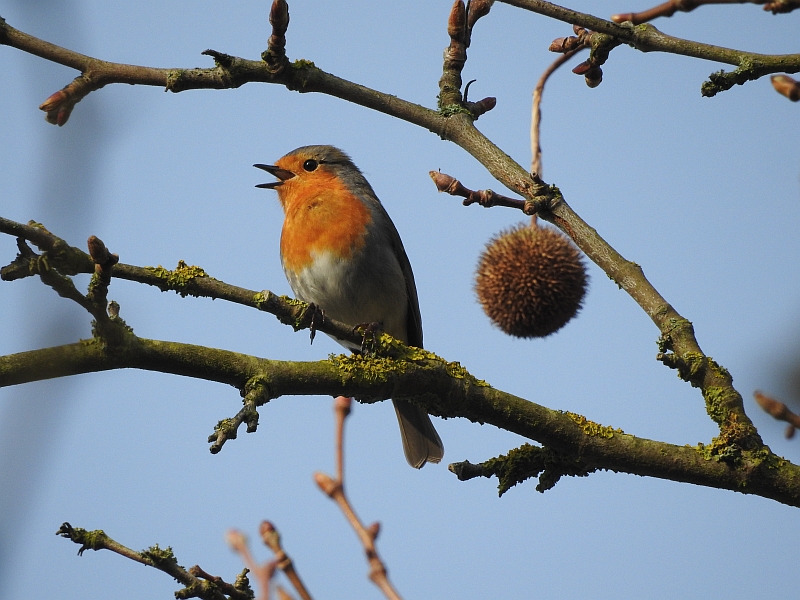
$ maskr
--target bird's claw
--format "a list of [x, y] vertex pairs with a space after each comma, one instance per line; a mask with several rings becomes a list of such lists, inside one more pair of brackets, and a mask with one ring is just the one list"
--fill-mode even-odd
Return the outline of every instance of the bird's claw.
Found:
[[381, 324], [377, 322], [372, 322], [370, 323], [363, 323], [356, 325], [353, 329], [353, 333], [360, 332], [362, 335], [361, 349], [361, 354], [364, 355], [368, 354], [368, 349], [371, 349], [373, 354], [377, 346], [378, 336], [381, 328]]
[[324, 322], [324, 310], [320, 307], [313, 303], [310, 303], [307, 310], [305, 317], [309, 319], [310, 343], [313, 344], [317, 330]]

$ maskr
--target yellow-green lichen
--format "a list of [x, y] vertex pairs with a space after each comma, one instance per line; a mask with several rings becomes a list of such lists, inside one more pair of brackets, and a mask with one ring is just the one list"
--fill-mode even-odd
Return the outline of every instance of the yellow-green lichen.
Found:
[[155, 565], [159, 567], [172, 566], [179, 566], [176, 558], [171, 547], [163, 549], [158, 546], [158, 544], [156, 544], [141, 552], [142, 557], [151, 561]]
[[238, 425], [234, 419], [230, 418], [226, 418], [219, 421], [214, 428], [215, 433], [222, 433], [231, 439], [235, 439]]
[[719, 386], [708, 386], [702, 390], [703, 396], [705, 400], [707, 412], [710, 418], [720, 425], [726, 423], [732, 405], [736, 405], [740, 400], [739, 394], [733, 389], [729, 387]]
[[268, 302], [272, 293], [268, 291], [262, 291], [256, 293], [253, 297], [253, 302], [256, 308], [260, 310], [264, 310], [264, 305]]
[[420, 361], [427, 360], [442, 363], [444, 364], [445, 370], [450, 377], [468, 381], [473, 384], [482, 387], [491, 387], [488, 383], [473, 376], [459, 362], [455, 361], [448, 362], [441, 357], [430, 351], [424, 349], [411, 346], [406, 346], [399, 341], [386, 334], [382, 334], [379, 339], [379, 346], [382, 354], [385, 354], [395, 359], [411, 361]]
[[674, 335], [677, 331], [688, 327], [690, 332], [692, 329], [692, 323], [688, 320], [682, 317], [671, 317], [666, 321], [662, 327], [662, 334], [658, 341], [659, 352], [665, 352], [673, 349], [673, 345], [675, 337]]
[[468, 380], [471, 383], [480, 387], [492, 387], [485, 381], [477, 378], [472, 375], [457, 361], [450, 362], [446, 362], [445, 368], [448, 375], [456, 379]]
[[705, 460], [712, 460], [733, 463], [739, 462], [742, 456], [742, 447], [747, 444], [747, 438], [752, 432], [752, 426], [741, 423], [735, 413], [727, 412], [724, 420], [720, 424], [720, 434], [712, 439], [711, 444], [698, 443], [695, 449], [702, 454]]
[[81, 548], [78, 555], [82, 555], [85, 550], [90, 549], [95, 551], [106, 548], [109, 539], [103, 530], [88, 530], [81, 528], [71, 528], [68, 523], [61, 527], [63, 528], [58, 532], [63, 534], [64, 526], [69, 527], [69, 537], [73, 542], [81, 544]]
[[738, 461], [740, 457], [740, 449], [734, 445], [728, 445], [722, 437], [719, 436], [712, 439], [711, 445], [700, 442], [694, 448], [706, 461], [720, 461], [730, 463], [734, 463]]
[[305, 307], [310, 306], [306, 302], [296, 299], [286, 295], [281, 295], [283, 296], [278, 297], [284, 302], [292, 306]]
[[255, 596], [251, 589], [249, 579], [247, 576], [249, 569], [245, 567], [237, 576], [234, 583], [234, 588], [243, 592], [250, 598], [254, 598]]
[[607, 438], [612, 438], [616, 434], [622, 434], [625, 432], [620, 429], [602, 425], [592, 421], [581, 415], [567, 411], [565, 414], [571, 418], [582, 430], [586, 435], [593, 436], [597, 436]]
[[387, 381], [389, 374], [402, 373], [407, 365], [406, 361], [402, 361], [381, 357], [369, 357], [358, 354], [348, 355], [330, 355], [328, 360], [331, 364], [345, 375], [352, 376], [369, 383], [382, 383]]
[[759, 465], [769, 469], [778, 469], [791, 464], [791, 463], [784, 458], [773, 453], [768, 446], [762, 446], [762, 447], [749, 453], [749, 458], [759, 463]]
[[732, 382], [732, 378], [729, 371], [724, 367], [716, 362], [711, 357], [707, 356], [706, 359], [707, 363], [706, 368], [714, 375], [721, 378], [728, 379]]
[[315, 62], [305, 59], [298, 59], [293, 61], [290, 66], [294, 69], [315, 68]]
[[679, 376], [685, 380], [689, 381], [696, 377], [703, 369], [706, 365], [706, 358], [701, 352], [686, 352], [680, 356], [682, 365], [679, 369]]
[[292, 307], [296, 307], [303, 310], [297, 311], [295, 318], [286, 318], [282, 315], [279, 315], [279, 320], [284, 324], [292, 326], [294, 331], [298, 331], [309, 325], [306, 319], [306, 312], [310, 306], [309, 304], [300, 300], [284, 295], [283, 295], [278, 298], [289, 306]]
[[450, 104], [444, 105], [439, 107], [439, 113], [444, 117], [450, 117], [456, 114], [465, 114], [473, 117], [472, 113], [466, 108], [458, 104]]
[[185, 69], [170, 69], [167, 74], [166, 79], [166, 90], [173, 90], [180, 81], [184, 77], [185, 73]]
[[187, 265], [183, 260], [179, 260], [177, 267], [171, 271], [160, 266], [156, 267], [144, 267], [149, 272], [163, 281], [162, 290], [174, 290], [182, 296], [186, 296], [190, 292], [185, 288], [193, 279], [203, 277], [210, 277], [201, 267], [193, 265]]
[[451, 377], [462, 380], [481, 387], [490, 387], [488, 383], [473, 376], [459, 363], [446, 361], [434, 353], [421, 348], [406, 346], [401, 342], [387, 334], [381, 334], [378, 338], [375, 349], [377, 356], [351, 355], [331, 355], [328, 360], [338, 369], [348, 375], [354, 375], [365, 378], [369, 382], [385, 382], [390, 374], [404, 372], [409, 362], [430, 361], [439, 363], [443, 365], [447, 374]]

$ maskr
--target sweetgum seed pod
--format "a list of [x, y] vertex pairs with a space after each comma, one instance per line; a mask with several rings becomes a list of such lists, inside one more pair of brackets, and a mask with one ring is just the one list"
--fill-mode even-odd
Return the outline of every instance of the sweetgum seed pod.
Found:
[[521, 224], [502, 232], [491, 240], [480, 257], [476, 275], [475, 290], [484, 311], [493, 323], [509, 335], [526, 338], [547, 336], [557, 331], [576, 315], [582, 305], [588, 282], [588, 276], [579, 250], [563, 235], [552, 228], [535, 225]]

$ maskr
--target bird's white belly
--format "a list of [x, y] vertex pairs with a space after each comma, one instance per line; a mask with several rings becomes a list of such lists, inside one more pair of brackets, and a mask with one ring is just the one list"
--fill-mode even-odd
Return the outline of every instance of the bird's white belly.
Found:
[[[402, 339], [406, 338], [406, 321], [408, 301], [403, 276], [396, 261], [377, 261], [376, 268], [356, 259], [345, 260], [328, 252], [314, 254], [314, 262], [298, 273], [285, 269], [285, 274], [297, 298], [315, 304], [323, 310], [325, 315], [353, 326], [365, 323], [380, 323], [384, 331]], [[373, 264], [378, 257], [373, 257]]]

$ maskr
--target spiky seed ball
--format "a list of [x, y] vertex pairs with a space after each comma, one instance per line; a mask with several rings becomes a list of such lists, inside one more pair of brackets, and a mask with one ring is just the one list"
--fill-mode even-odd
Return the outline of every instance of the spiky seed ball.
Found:
[[565, 236], [551, 228], [523, 223], [501, 233], [490, 241], [480, 258], [476, 274], [475, 290], [484, 311], [493, 323], [509, 335], [526, 338], [548, 336], [563, 327], [580, 309], [586, 291], [588, 276], [579, 251]]

